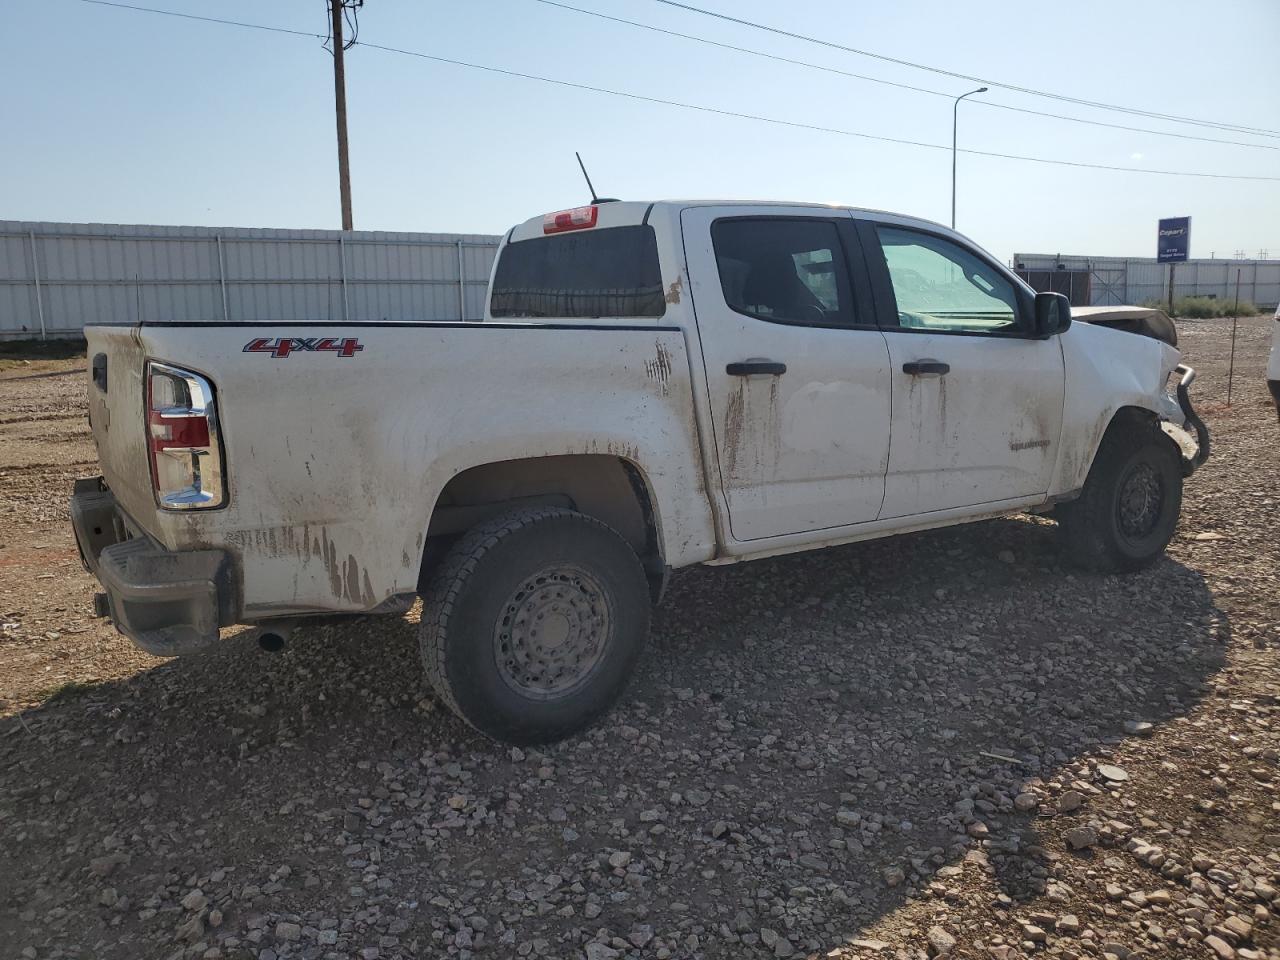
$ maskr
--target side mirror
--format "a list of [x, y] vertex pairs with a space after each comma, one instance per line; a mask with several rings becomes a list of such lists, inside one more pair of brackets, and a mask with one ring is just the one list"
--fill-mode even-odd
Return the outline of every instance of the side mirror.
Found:
[[1035, 295], [1035, 327], [1038, 335], [1044, 337], [1054, 336], [1065, 332], [1071, 324], [1071, 308], [1069, 299], [1060, 293], [1040, 292]]

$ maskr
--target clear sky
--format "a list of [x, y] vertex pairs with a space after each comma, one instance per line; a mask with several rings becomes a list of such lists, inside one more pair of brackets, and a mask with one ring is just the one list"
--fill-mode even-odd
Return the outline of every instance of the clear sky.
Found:
[[[95, 6], [75, 0], [10, 0], [0, 41], [6, 143], [0, 154], [0, 218], [224, 226], [339, 227], [331, 59], [316, 40]], [[496, 234], [521, 219], [587, 199], [572, 151], [581, 150], [600, 194], [625, 198], [739, 197], [839, 202], [949, 220], [950, 153], [720, 116], [518, 79], [357, 46], [347, 56], [355, 228]], [[961, 73], [1146, 110], [1280, 131], [1279, 0], [1075, 0], [1069, 3], [811, 0], [691, 0], [698, 6]], [[524, 0], [368, 0], [360, 16], [360, 40], [622, 91], [822, 126], [950, 145], [951, 101], [708, 46]], [[960, 155], [957, 227], [1005, 259], [1018, 252], [1153, 256], [1158, 217], [1192, 215], [1192, 256], [1280, 253], [1280, 182], [1214, 180], [1092, 170]], [[982, 105], [980, 99], [1113, 123], [1280, 147], [1280, 140], [1130, 116], [995, 89], [960, 105], [960, 146], [1097, 164], [1280, 177], [1280, 150], [1211, 144], [1030, 116]], [[957, 95], [978, 84], [889, 64], [677, 10], [651, 0], [564, 0], [606, 14]], [[324, 33], [326, 0], [137, 0], [148, 6]]]

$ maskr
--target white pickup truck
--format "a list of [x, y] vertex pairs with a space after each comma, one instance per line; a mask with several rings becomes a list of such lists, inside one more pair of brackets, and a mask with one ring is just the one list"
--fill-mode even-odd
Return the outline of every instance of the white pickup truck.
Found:
[[445, 702], [482, 733], [514, 744], [556, 740], [598, 719], [620, 693], [643, 647], [651, 610], [670, 570], [694, 564], [722, 564], [1027, 511], [1053, 513], [1072, 561], [1096, 570], [1135, 569], [1162, 554], [1179, 516], [1183, 480], [1208, 454], [1208, 437], [1186, 394], [1194, 374], [1161, 339], [1073, 321], [1065, 297], [1032, 290], [981, 248], [947, 228], [911, 217], [838, 207], [782, 203], [604, 202], [531, 219], [508, 232], [496, 258], [483, 322], [148, 323], [88, 327], [90, 418], [104, 476], [77, 481], [70, 509], [84, 562], [103, 584], [97, 610], [148, 652], [183, 655], [218, 641], [220, 627], [255, 623], [265, 645], [279, 644], [298, 617], [404, 611], [421, 595], [421, 650], [427, 677]]

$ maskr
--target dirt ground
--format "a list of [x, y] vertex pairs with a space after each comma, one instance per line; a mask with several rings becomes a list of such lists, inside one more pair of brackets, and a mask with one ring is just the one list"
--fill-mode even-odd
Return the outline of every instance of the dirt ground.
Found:
[[78, 563], [65, 506], [73, 479], [97, 472], [85, 418], [83, 358], [0, 363], [0, 958], [572, 957], [577, 958], [928, 957], [1280, 958], [1280, 433], [1262, 381], [1271, 320], [1241, 320], [1232, 406], [1225, 406], [1230, 320], [1180, 322], [1183, 351], [1202, 374], [1193, 392], [1213, 434], [1214, 458], [1188, 482], [1181, 525], [1165, 560], [1131, 577], [1083, 575], [1060, 564], [1051, 521], [1011, 519], [677, 576], [653, 627], [654, 642], [620, 707], [591, 733], [541, 751], [507, 749], [479, 739], [432, 700], [418, 671], [414, 615], [300, 629], [282, 654], [263, 654], [241, 630], [204, 656], [164, 662], [141, 653], [89, 613], [95, 585]]

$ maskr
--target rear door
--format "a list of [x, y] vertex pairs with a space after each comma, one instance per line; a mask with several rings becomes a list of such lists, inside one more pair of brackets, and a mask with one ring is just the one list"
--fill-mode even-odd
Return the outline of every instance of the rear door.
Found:
[[719, 472], [734, 540], [752, 541], [876, 520], [882, 502], [889, 447], [890, 366], [885, 338], [876, 326], [867, 280], [850, 218], [846, 213], [807, 207], [769, 207], [766, 216], [757, 205], [685, 208], [681, 221], [698, 334], [708, 385]]
[[1033, 298], [991, 259], [952, 236], [905, 225], [859, 220], [858, 231], [863, 240], [892, 364], [892, 436], [882, 520], [974, 506], [1046, 494], [1058, 452], [1064, 397], [1064, 364], [1059, 338], [1040, 339], [1034, 333]]

